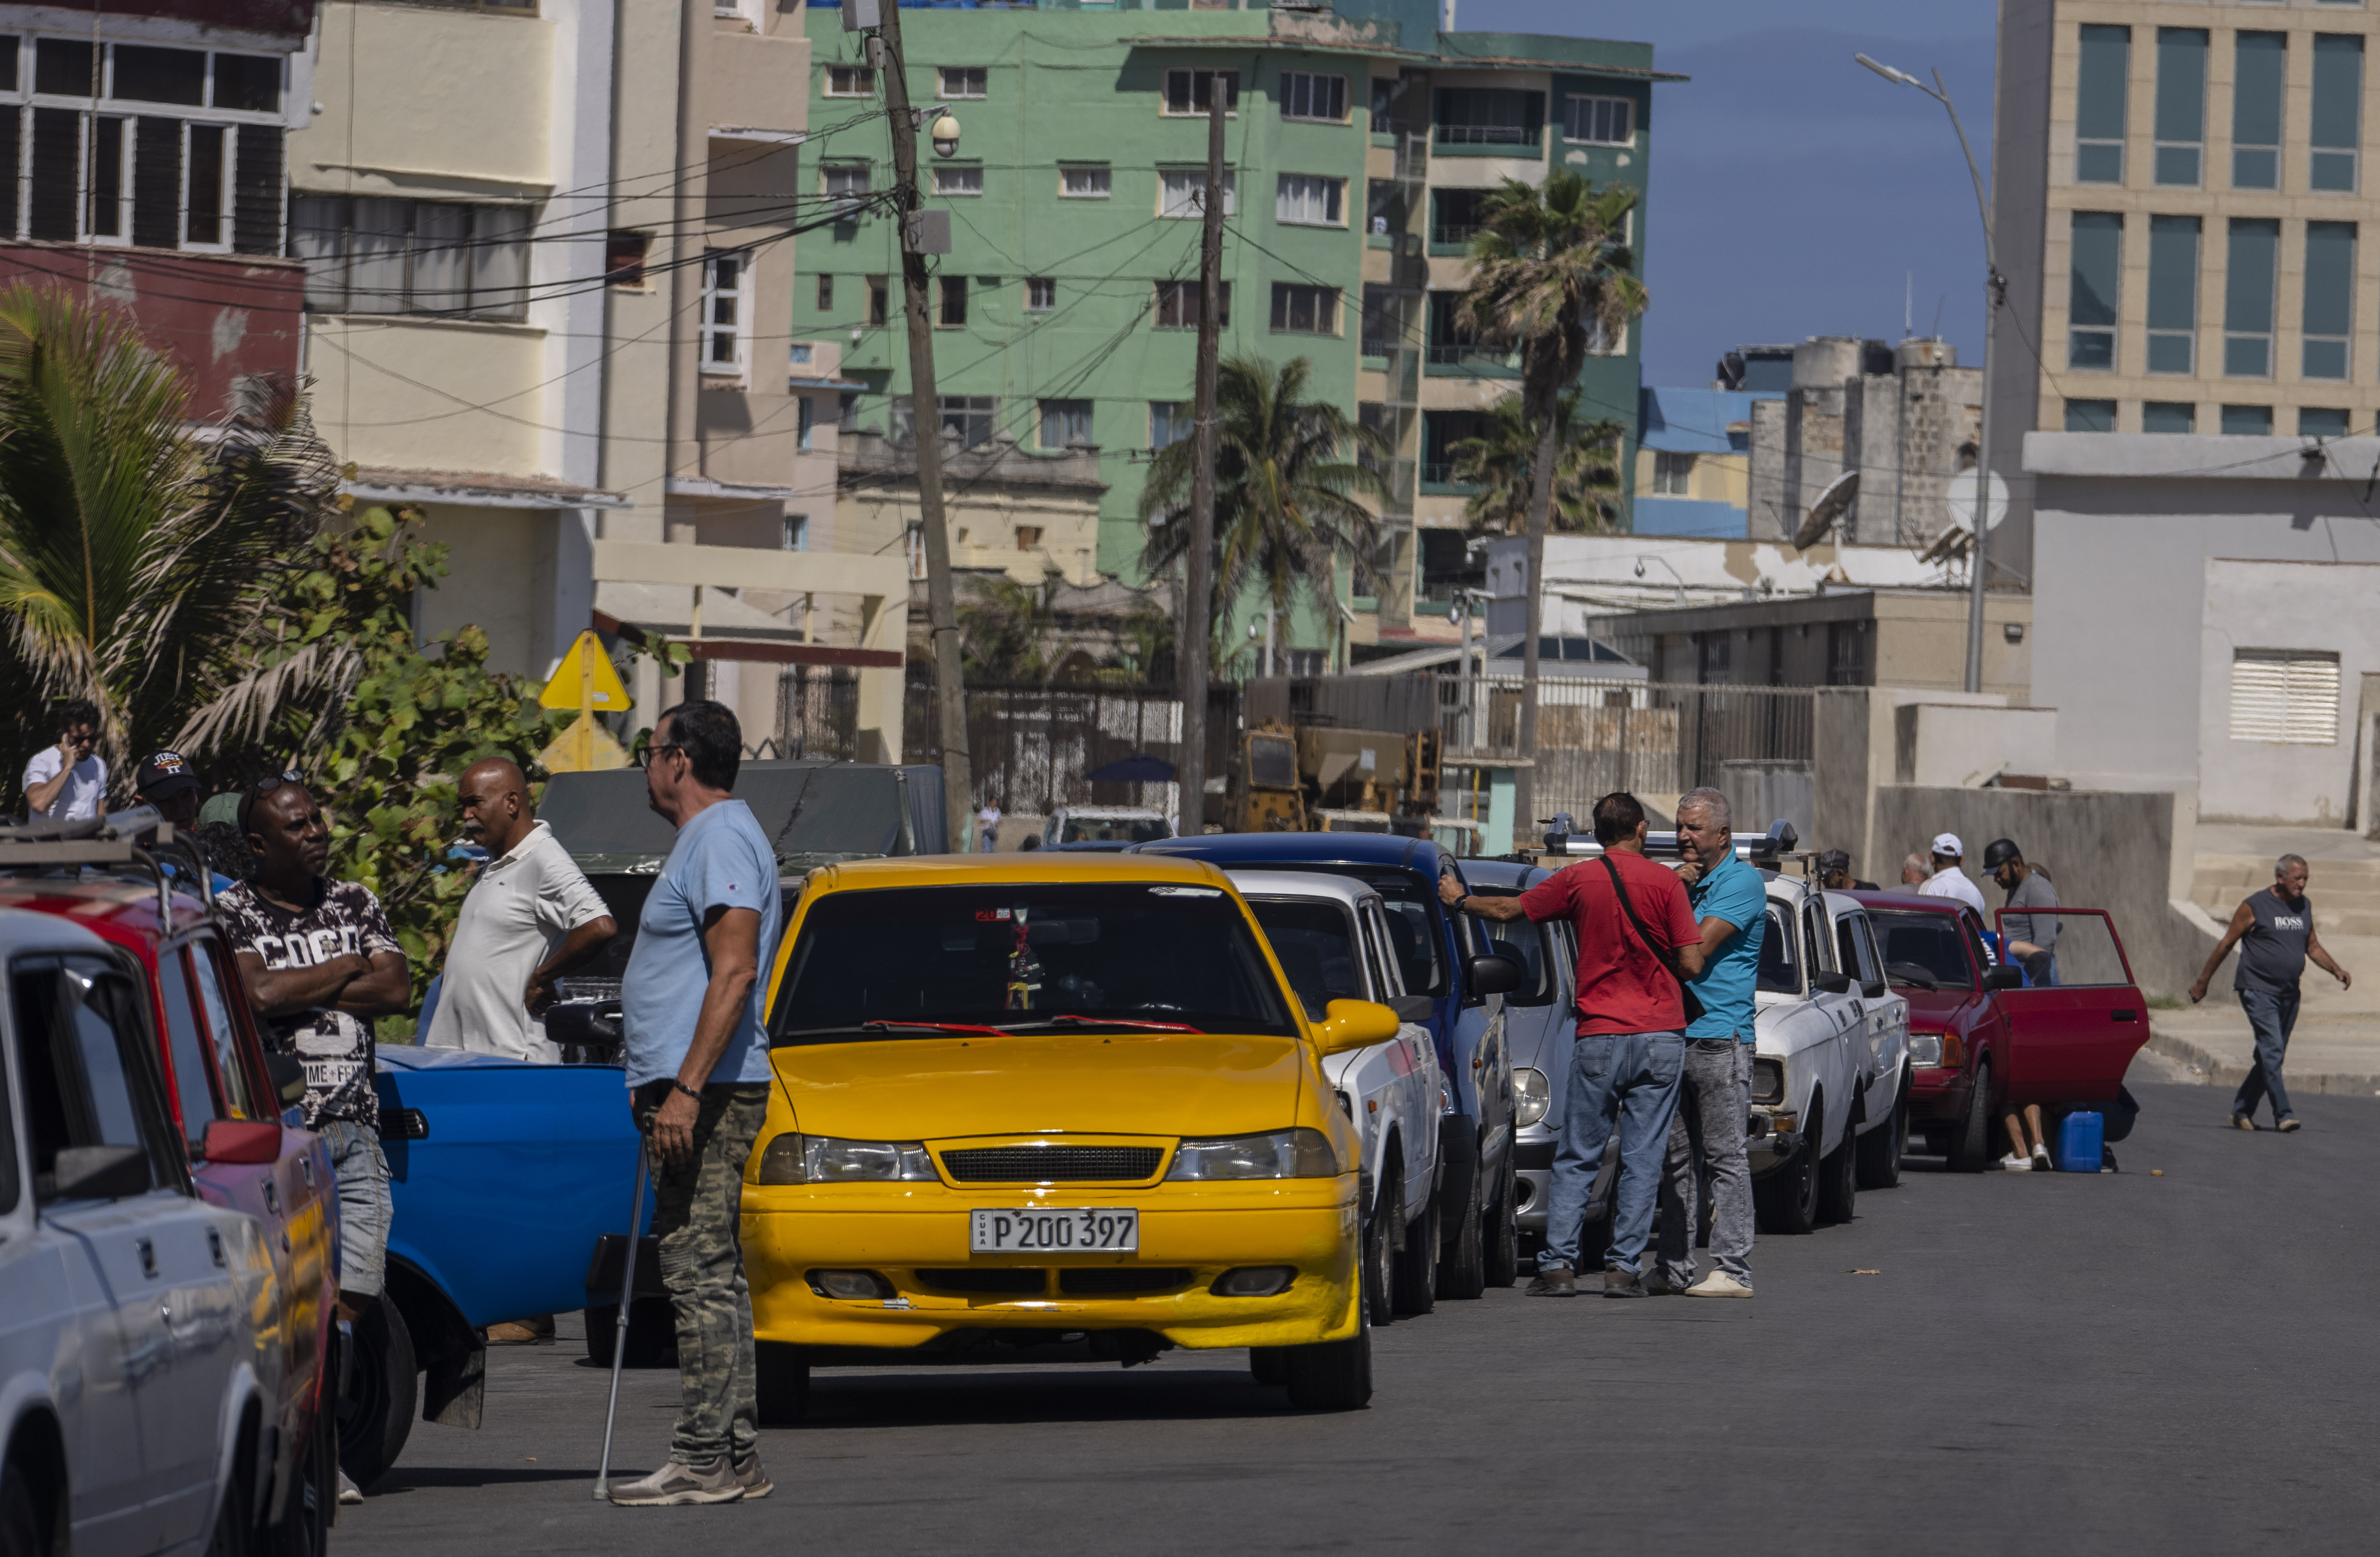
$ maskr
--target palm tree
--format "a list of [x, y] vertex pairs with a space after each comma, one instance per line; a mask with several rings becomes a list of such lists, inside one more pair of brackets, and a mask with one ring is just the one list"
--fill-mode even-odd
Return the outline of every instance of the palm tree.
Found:
[[89, 699], [103, 713], [103, 748], [115, 773], [128, 775], [128, 756], [168, 745], [189, 710], [237, 678], [244, 644], [265, 619], [272, 583], [331, 516], [338, 476], [293, 385], [252, 383], [203, 439], [187, 432], [188, 385], [181, 372], [141, 342], [128, 315], [51, 289], [19, 286], [0, 295], [0, 682], [20, 728], [42, 729], [41, 704], [59, 699]]
[[[1599, 190], [1582, 174], [1557, 168], [1538, 189], [1510, 178], [1480, 202], [1480, 229], [1472, 240], [1473, 278], [1456, 313], [1457, 324], [1484, 337], [1517, 342], [1522, 355], [1524, 409], [1538, 435], [1530, 484], [1524, 679], [1518, 736], [1521, 751], [1535, 749], [1542, 619], [1544, 541], [1555, 487], [1560, 437], [1559, 398], [1584, 368], [1596, 340], [1618, 340], [1648, 301], [1625, 237], [1639, 191], [1618, 184]], [[1533, 776], [1525, 767], [1518, 772], [1516, 801], [1523, 820], [1534, 817]]]
[[[1508, 396], [1490, 408], [1486, 433], [1451, 444], [1454, 480], [1475, 488], [1465, 507], [1475, 533], [1521, 533], [1527, 521], [1538, 435], [1518, 396]], [[1551, 529], [1564, 532], [1610, 532], [1619, 519], [1621, 423], [1610, 420], [1579, 420], [1582, 395], [1575, 388], [1563, 393], [1558, 406], [1558, 454], [1550, 517]]]
[[1038, 585], [1017, 583], [1003, 573], [976, 578], [971, 599], [957, 608], [965, 671], [968, 681], [1014, 684], [1050, 682], [1075, 646], [1062, 630], [1053, 603], [1060, 576], [1052, 571]]
[[[1305, 398], [1312, 365], [1302, 357], [1277, 366], [1259, 359], [1234, 357], [1219, 363], [1214, 592], [1208, 618], [1217, 636], [1208, 651], [1219, 661], [1225, 605], [1251, 590], [1284, 617], [1303, 596], [1326, 607], [1335, 597], [1337, 561], [1345, 557], [1360, 590], [1378, 588], [1378, 519], [1359, 498], [1384, 496], [1387, 485], [1364, 457], [1384, 465], [1393, 454], [1378, 430], [1357, 423], [1334, 404]], [[1159, 453], [1139, 502], [1139, 517], [1149, 527], [1142, 564], [1152, 576], [1169, 569], [1186, 552], [1195, 440], [1184, 439]]]

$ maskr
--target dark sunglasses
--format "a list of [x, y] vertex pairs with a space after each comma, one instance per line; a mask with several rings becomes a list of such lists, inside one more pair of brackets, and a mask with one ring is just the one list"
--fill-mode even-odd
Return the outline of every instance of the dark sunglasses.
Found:
[[238, 825], [243, 835], [249, 832], [253, 807], [257, 799], [286, 785], [297, 785], [303, 784], [303, 776], [293, 769], [285, 769], [280, 773], [264, 776], [255, 781], [241, 799], [238, 814]]

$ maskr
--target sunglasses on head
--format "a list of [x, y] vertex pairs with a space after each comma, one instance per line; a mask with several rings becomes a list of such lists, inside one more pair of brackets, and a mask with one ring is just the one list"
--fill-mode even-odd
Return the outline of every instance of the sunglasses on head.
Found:
[[276, 774], [266, 775], [255, 781], [242, 797], [238, 816], [238, 823], [243, 835], [250, 830], [249, 822], [256, 799], [285, 785], [298, 785], [303, 784], [303, 776], [294, 769], [285, 769]]

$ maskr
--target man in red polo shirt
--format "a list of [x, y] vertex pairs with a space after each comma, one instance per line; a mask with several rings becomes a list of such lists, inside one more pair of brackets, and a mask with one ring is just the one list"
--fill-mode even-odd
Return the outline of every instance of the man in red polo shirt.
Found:
[[1684, 886], [1673, 872], [1644, 857], [1646, 818], [1634, 797], [1618, 791], [1597, 801], [1592, 818], [1602, 858], [1572, 864], [1515, 898], [1470, 898], [1444, 878], [1440, 894], [1450, 906], [1492, 919], [1571, 920], [1577, 931], [1577, 1033], [1567, 1087], [1562, 1137], [1552, 1169], [1547, 1241], [1529, 1295], [1572, 1296], [1585, 1208], [1613, 1127], [1620, 1131], [1621, 1157], [1613, 1206], [1611, 1246], [1603, 1253], [1605, 1296], [1644, 1296], [1639, 1270], [1647, 1241], [1683, 1064], [1685, 1016], [1680, 981], [1702, 971], [1704, 949]]

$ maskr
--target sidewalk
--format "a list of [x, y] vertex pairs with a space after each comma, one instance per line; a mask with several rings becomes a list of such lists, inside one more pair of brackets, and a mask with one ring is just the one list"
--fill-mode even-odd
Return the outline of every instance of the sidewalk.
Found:
[[[2295, 1027], [2284, 1064], [2283, 1080], [2291, 1094], [2380, 1095], [2380, 1014], [2353, 1011], [2320, 1012], [2309, 999]], [[2252, 1032], [2232, 992], [2218, 988], [2201, 1006], [2178, 1010], [2152, 1010], [2148, 1050], [2194, 1072], [2190, 1079], [2225, 1088], [2237, 1088], [2252, 1059]], [[2309, 968], [2308, 992], [2317, 976], [2335, 996], [2337, 984]], [[2380, 983], [2380, 964], [2367, 964], [2370, 978]]]

